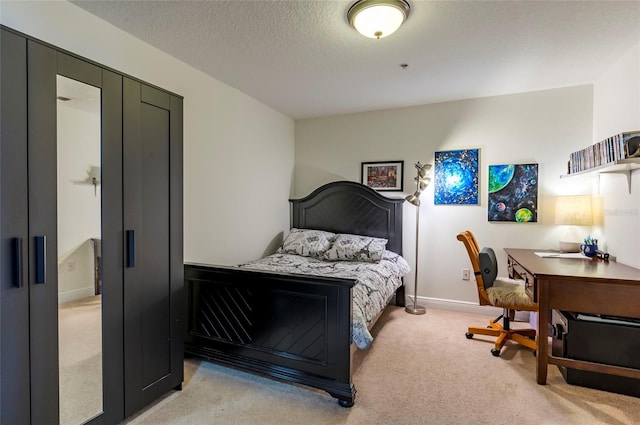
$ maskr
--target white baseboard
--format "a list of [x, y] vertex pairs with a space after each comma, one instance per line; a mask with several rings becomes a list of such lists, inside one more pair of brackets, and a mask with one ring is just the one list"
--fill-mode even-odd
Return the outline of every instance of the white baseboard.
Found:
[[[442, 299], [426, 297], [418, 297], [418, 304], [425, 306], [428, 310], [429, 308], [459, 312], [463, 313], [476, 314], [485, 316], [498, 317], [502, 312], [501, 308], [489, 306], [481, 306], [476, 303], [454, 300]], [[516, 320], [529, 321], [529, 312], [516, 312]], [[413, 302], [412, 297], [407, 297], [407, 304], [412, 303]], [[522, 317], [517, 316], [522, 315]]]
[[93, 286], [86, 287], [68, 291], [58, 293], [58, 303], [60, 304], [88, 297], [95, 296], [95, 290]]
[[[418, 297], [418, 303], [425, 306], [427, 309], [432, 308], [442, 310], [454, 311], [464, 313], [476, 314], [488, 316], [498, 315], [503, 311], [500, 308], [488, 306], [481, 306], [476, 303], [454, 300], [442, 299], [426, 297]], [[412, 302], [411, 299], [406, 302]]]

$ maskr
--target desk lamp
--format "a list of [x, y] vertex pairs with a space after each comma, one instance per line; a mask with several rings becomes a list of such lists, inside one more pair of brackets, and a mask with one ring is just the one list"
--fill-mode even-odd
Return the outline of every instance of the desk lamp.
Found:
[[555, 220], [555, 224], [565, 225], [569, 226], [564, 237], [559, 243], [559, 250], [565, 252], [580, 252], [580, 246], [582, 238], [578, 234], [576, 226], [591, 226], [594, 224], [593, 217], [591, 196], [586, 195], [559, 196], [556, 201]]

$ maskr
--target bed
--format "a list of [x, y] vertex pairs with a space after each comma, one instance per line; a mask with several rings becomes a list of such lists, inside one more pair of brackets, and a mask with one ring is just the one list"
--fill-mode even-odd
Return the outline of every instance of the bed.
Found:
[[[274, 271], [264, 258], [238, 266], [219, 266], [185, 263], [185, 352], [229, 366], [324, 390], [337, 399], [341, 406], [349, 407], [354, 404], [356, 391], [352, 378], [352, 356], [357, 347], [352, 338], [354, 318], [354, 286], [358, 292], [357, 278], [339, 271], [328, 276], [321, 276], [294, 268], [294, 272]], [[304, 198], [291, 200], [291, 230], [310, 229], [340, 235], [358, 235], [387, 240], [384, 255], [392, 257], [391, 261], [397, 261], [393, 255], [402, 254], [402, 207], [404, 200], [387, 198], [359, 183], [342, 181], [325, 184]], [[404, 306], [405, 297], [402, 281], [384, 302]], [[273, 257], [282, 262], [293, 262], [282, 249]], [[366, 322], [367, 330], [374, 326], [380, 311]], [[370, 343], [366, 337], [358, 343], [365, 346]]]

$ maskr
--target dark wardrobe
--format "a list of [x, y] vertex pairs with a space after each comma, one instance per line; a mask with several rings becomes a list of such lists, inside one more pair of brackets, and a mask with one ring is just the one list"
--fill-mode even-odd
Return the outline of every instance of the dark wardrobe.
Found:
[[60, 376], [58, 295], [57, 152], [56, 80], [61, 76], [99, 89], [100, 218], [101, 330], [101, 411], [79, 423], [116, 424], [168, 391], [181, 388], [183, 373], [182, 291], [183, 287], [182, 136], [182, 97], [153, 86], [9, 29], [1, 27], [0, 191], [0, 421], [2, 425], [54, 424], [60, 421]]

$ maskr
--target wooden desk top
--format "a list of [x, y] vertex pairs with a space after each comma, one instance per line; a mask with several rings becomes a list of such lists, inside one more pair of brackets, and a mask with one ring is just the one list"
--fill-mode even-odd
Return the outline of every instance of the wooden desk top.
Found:
[[640, 270], [614, 261], [606, 261], [596, 258], [587, 258], [583, 259], [548, 257], [539, 257], [534, 252], [546, 252], [543, 250], [505, 248], [505, 253], [537, 278], [544, 277], [551, 277], [569, 280], [575, 279], [597, 281], [601, 280], [613, 283], [623, 283], [635, 285], [640, 285]]

